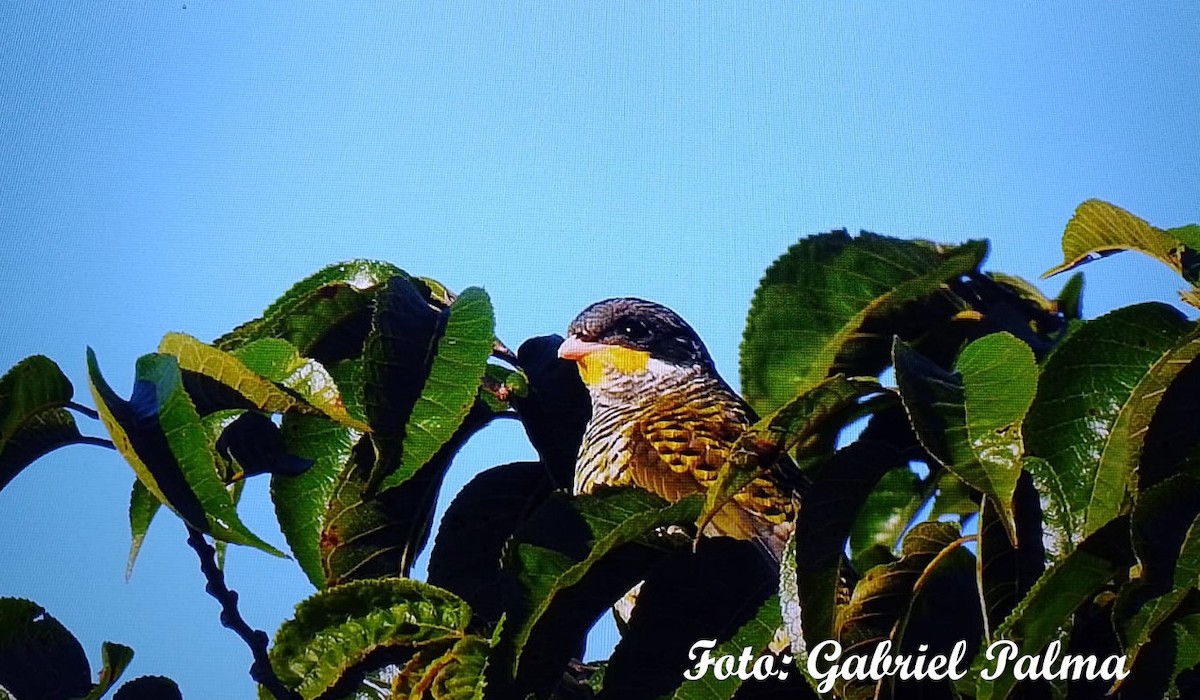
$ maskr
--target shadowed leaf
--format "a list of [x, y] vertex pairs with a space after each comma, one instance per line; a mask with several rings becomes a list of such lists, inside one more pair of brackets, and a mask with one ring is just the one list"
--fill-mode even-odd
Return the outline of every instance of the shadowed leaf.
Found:
[[66, 628], [40, 606], [31, 601], [17, 598], [0, 598], [0, 685], [19, 699], [47, 699], [84, 697], [92, 690], [91, 671], [82, 646]]
[[73, 416], [63, 408], [72, 401], [73, 386], [54, 362], [44, 356], [36, 355], [21, 360], [0, 378], [0, 489], [2, 489], [26, 467], [42, 456], [60, 447], [81, 442], [95, 442], [80, 435]]

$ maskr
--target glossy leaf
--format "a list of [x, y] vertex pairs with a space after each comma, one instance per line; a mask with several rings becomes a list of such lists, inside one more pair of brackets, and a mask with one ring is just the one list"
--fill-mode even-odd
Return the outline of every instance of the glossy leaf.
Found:
[[300, 356], [297, 349], [286, 341], [275, 339], [265, 339], [252, 342], [240, 348], [233, 353], [247, 368], [272, 381], [300, 400], [295, 412], [310, 414], [323, 415], [341, 424], [362, 432], [369, 429], [364, 422], [350, 414], [338, 384], [325, 366], [315, 360]]
[[1027, 417], [1024, 428], [1026, 451], [1045, 460], [1053, 471], [1074, 516], [1081, 524], [1080, 536], [1089, 535], [1118, 514], [1135, 465], [1138, 437], [1133, 437], [1131, 428], [1150, 419], [1138, 414], [1154, 407], [1136, 390], [1168, 352], [1177, 345], [1190, 326], [1178, 311], [1163, 304], [1147, 303], [1123, 308], [1086, 323], [1070, 336], [1045, 362], [1037, 395]]
[[897, 340], [894, 350], [897, 381], [905, 407], [924, 446], [947, 468], [969, 485], [991, 498], [1000, 509], [1009, 537], [1016, 537], [1012, 511], [1012, 496], [1020, 473], [1023, 448], [1020, 425], [1032, 401], [1037, 385], [1037, 369], [1034, 357], [1028, 346], [1007, 333], [986, 336], [970, 344], [960, 353], [955, 373], [946, 372]]
[[251, 533], [239, 519], [233, 501], [217, 471], [215, 448], [183, 387], [179, 366], [173, 357], [159, 354], [146, 355], [138, 360], [135, 387], [131, 401], [120, 399], [103, 380], [93, 353], [89, 350], [88, 360], [92, 391], [103, 421], [117, 448], [152, 495], [174, 511], [191, 526], [225, 541], [252, 546], [272, 554], [284, 555]]
[[303, 355], [323, 362], [355, 356], [361, 352], [362, 342], [369, 327], [370, 309], [376, 291], [394, 276], [403, 276], [404, 272], [390, 263], [366, 260], [354, 260], [329, 266], [292, 286], [286, 293], [268, 307], [262, 317], [242, 325], [214, 342], [217, 348], [227, 351], [233, 350], [249, 342], [265, 338], [279, 338], [290, 342]]
[[465, 419], [474, 402], [494, 341], [494, 318], [490, 300], [483, 289], [472, 287], [460, 293], [449, 308], [443, 331], [438, 340], [428, 375], [406, 425], [399, 467], [384, 478], [381, 490], [398, 486], [424, 466], [442, 446], [446, 444]]
[[833, 374], [865, 376], [878, 374], [887, 365], [893, 335], [910, 338], [937, 323], [945, 322], [967, 306], [947, 291], [945, 284], [977, 269], [987, 252], [987, 242], [974, 241], [958, 246], [943, 246], [923, 241], [904, 241], [864, 232], [854, 239], [843, 230], [802, 239], [771, 265], [756, 291], [749, 311], [741, 351], [742, 392], [759, 413], [769, 413]]
[[322, 566], [320, 543], [326, 512], [339, 472], [348, 464], [352, 447], [361, 439], [362, 434], [348, 427], [315, 417], [299, 415], [287, 415], [282, 419], [281, 430], [284, 441], [292, 453], [313, 463], [308, 469], [297, 475], [274, 474], [271, 479], [271, 497], [280, 527], [293, 555], [309, 580], [318, 589], [325, 588], [325, 572]]
[[[1046, 571], [996, 632], [996, 638], [1010, 639], [1018, 645], [1020, 655], [1038, 654], [1055, 638], [1059, 630], [1081, 604], [1090, 599], [1117, 574], [1133, 564], [1134, 560], [1129, 533], [1129, 519], [1124, 515], [1105, 524], [1085, 539], [1069, 554]], [[991, 681], [979, 678], [977, 684], [977, 700], [1001, 700], [1008, 697], [1017, 681], [1012, 674], [1006, 673]], [[984, 661], [977, 657], [974, 667], [977, 671]]]
[[71, 414], [63, 408], [72, 401], [73, 386], [54, 362], [44, 356], [34, 355], [21, 360], [0, 378], [0, 489], [4, 488], [19, 472], [41, 456], [60, 447], [81, 442], [94, 442], [81, 435]]
[[430, 644], [464, 639], [471, 617], [470, 608], [454, 595], [430, 585], [407, 579], [377, 579], [351, 582], [319, 592], [299, 604], [294, 617], [281, 625], [270, 653], [272, 664], [281, 681], [293, 688], [305, 699], [341, 694], [355, 689], [363, 673], [373, 670], [371, 660], [384, 650], [415, 650]]

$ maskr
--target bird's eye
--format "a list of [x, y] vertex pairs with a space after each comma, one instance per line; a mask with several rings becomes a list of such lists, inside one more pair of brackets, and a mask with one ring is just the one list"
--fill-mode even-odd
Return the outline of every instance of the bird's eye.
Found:
[[621, 335], [631, 340], [644, 340], [650, 336], [650, 331], [646, 324], [638, 320], [628, 320], [619, 325], [619, 331]]

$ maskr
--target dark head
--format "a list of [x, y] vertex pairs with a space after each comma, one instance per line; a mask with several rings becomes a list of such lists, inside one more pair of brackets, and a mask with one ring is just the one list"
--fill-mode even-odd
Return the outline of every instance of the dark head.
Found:
[[629, 353], [612, 354], [614, 350], [632, 351], [635, 355], [681, 367], [700, 366], [711, 370], [712, 361], [702, 341], [692, 327], [672, 310], [659, 304], [635, 298], [614, 298], [592, 304], [580, 313], [568, 327], [568, 338], [559, 349], [559, 357], [579, 362], [601, 351], [615, 358], [630, 357]]

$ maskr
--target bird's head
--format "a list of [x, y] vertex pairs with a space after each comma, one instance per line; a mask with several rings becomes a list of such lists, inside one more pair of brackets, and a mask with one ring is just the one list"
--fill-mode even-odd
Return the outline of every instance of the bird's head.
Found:
[[647, 375], [659, 376], [685, 372], [711, 371], [713, 363], [706, 348], [693, 328], [674, 311], [659, 304], [635, 298], [616, 298], [598, 302], [584, 309], [568, 326], [568, 336], [559, 349], [559, 357], [578, 362], [581, 376], [591, 390], [603, 382]]

